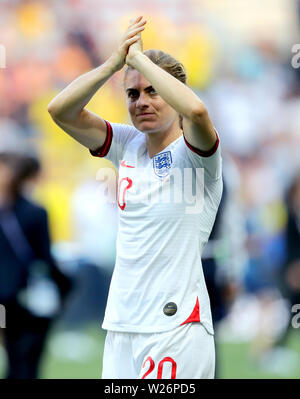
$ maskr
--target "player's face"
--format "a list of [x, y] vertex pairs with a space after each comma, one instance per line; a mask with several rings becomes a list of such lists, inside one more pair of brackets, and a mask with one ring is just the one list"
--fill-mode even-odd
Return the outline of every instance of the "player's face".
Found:
[[126, 101], [128, 110], [133, 124], [137, 129], [143, 132], [148, 133], [166, 132], [174, 126], [178, 126], [178, 113], [162, 99], [155, 90], [147, 79], [136, 70], [130, 70], [127, 74], [125, 80]]

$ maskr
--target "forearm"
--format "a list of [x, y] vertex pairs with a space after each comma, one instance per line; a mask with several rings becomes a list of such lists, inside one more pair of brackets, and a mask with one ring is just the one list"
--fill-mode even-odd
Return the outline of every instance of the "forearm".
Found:
[[194, 116], [200, 114], [206, 110], [204, 105], [194, 92], [187, 86], [154, 63], [144, 54], [139, 53], [130, 60], [130, 66], [139, 71], [151, 84], [160, 96], [174, 109], [180, 114], [191, 120], [195, 117]]
[[66, 120], [74, 118], [80, 113], [100, 87], [115, 73], [117, 69], [112, 59], [110, 58], [102, 65], [82, 75], [76, 79], [57, 95], [48, 105], [48, 110], [52, 116], [56, 117], [57, 119]]

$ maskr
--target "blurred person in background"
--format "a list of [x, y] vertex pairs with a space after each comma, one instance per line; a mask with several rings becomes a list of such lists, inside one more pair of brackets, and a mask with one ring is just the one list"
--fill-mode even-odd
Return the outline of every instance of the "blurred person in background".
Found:
[[[70, 199], [72, 227], [77, 255], [77, 266], [78, 270], [74, 276], [74, 288], [63, 319], [65, 323], [70, 324], [87, 322], [92, 320], [103, 321], [109, 286], [115, 262], [117, 227], [117, 221], [118, 215], [116, 203], [109, 203], [99, 188], [102, 182], [89, 178], [85, 178], [74, 190]], [[112, 182], [115, 187], [116, 182]], [[72, 252], [74, 255], [74, 248]]]
[[[286, 257], [283, 268], [282, 268], [279, 281], [282, 294], [288, 301], [290, 309], [294, 304], [300, 304], [300, 174], [297, 174], [293, 180], [287, 193], [286, 200], [287, 213], [288, 217], [285, 235], [286, 247]], [[289, 333], [292, 329], [292, 325], [291, 321], [294, 314], [290, 311], [290, 321], [288, 324], [286, 329], [276, 344], [279, 345], [283, 345], [287, 340]]]
[[[21, 379], [38, 378], [38, 368], [49, 328], [54, 316], [59, 314], [58, 302], [52, 290], [50, 296], [45, 299], [49, 285], [45, 284], [39, 285], [39, 294], [37, 290], [37, 281], [41, 281], [41, 277], [47, 277], [57, 289], [57, 293], [63, 300], [70, 289], [71, 283], [67, 277], [63, 275], [57, 267], [50, 253], [50, 242], [46, 210], [34, 203], [31, 198], [31, 193], [35, 186], [40, 170], [40, 161], [34, 156], [28, 156], [20, 153], [2, 152], [0, 157], [0, 303], [6, 307], [6, 327], [3, 331], [5, 348], [7, 352], [8, 366], [6, 378], [13, 379]], [[29, 291], [30, 284], [33, 290]]]
[[[229, 282], [225, 279], [220, 280], [218, 270], [218, 265], [215, 253], [216, 253], [217, 247], [221, 240], [223, 240], [221, 225], [222, 223], [222, 218], [227, 198], [226, 186], [223, 177], [223, 191], [221, 200], [216, 217], [215, 222], [210, 235], [209, 240], [202, 254], [202, 266], [211, 306], [213, 324], [215, 329], [218, 324], [226, 315], [228, 311], [228, 304], [226, 300], [226, 293], [229, 288]], [[216, 361], [215, 378], [218, 378], [219, 374], [219, 366], [220, 368], [218, 353], [218, 347], [217, 342], [215, 342], [216, 350]]]
[[[270, 319], [270, 310], [275, 310], [275, 300], [271, 301], [265, 294], [265, 300], [261, 324], [266, 324], [265, 330], [270, 332], [259, 337], [259, 341], [257, 340], [257, 346], [260, 350], [260, 356], [259, 363], [265, 370], [288, 376], [300, 367], [300, 358], [298, 354], [287, 346], [288, 339], [293, 328], [292, 319], [295, 315], [292, 311], [293, 305], [300, 303], [300, 175], [298, 174], [292, 180], [287, 190], [285, 202], [287, 215], [287, 220], [283, 236], [285, 249], [285, 255], [281, 262], [281, 268], [276, 272], [277, 281], [273, 280], [274, 286], [278, 289], [283, 299], [278, 297], [277, 303], [282, 303], [281, 308], [281, 312], [277, 314], [281, 314], [282, 320], [279, 317]], [[283, 325], [276, 333], [270, 334], [281, 324]], [[270, 278], [268, 282], [273, 282]], [[272, 324], [272, 329], [269, 328]]]

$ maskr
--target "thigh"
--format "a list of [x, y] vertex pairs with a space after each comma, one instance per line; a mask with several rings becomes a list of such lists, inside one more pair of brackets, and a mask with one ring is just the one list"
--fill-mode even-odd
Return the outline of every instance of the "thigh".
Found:
[[132, 351], [132, 343], [131, 334], [127, 333], [123, 333], [110, 331], [107, 331], [104, 348], [103, 361], [102, 375], [102, 379], [136, 379], [138, 375], [134, 365]]
[[200, 323], [189, 323], [167, 332], [155, 334], [150, 337], [141, 343], [144, 348], [143, 359], [140, 366], [139, 378], [144, 379], [209, 379], [214, 378], [215, 366], [215, 352], [214, 337], [208, 333]]

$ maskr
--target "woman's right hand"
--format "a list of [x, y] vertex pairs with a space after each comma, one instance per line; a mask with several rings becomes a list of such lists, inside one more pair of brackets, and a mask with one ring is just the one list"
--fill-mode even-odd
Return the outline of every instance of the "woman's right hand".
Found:
[[130, 46], [136, 42], [140, 39], [140, 33], [144, 30], [146, 22], [141, 15], [139, 17], [132, 21], [122, 38], [121, 42], [118, 49], [114, 52], [110, 58], [115, 70], [120, 70], [124, 66], [126, 57]]

